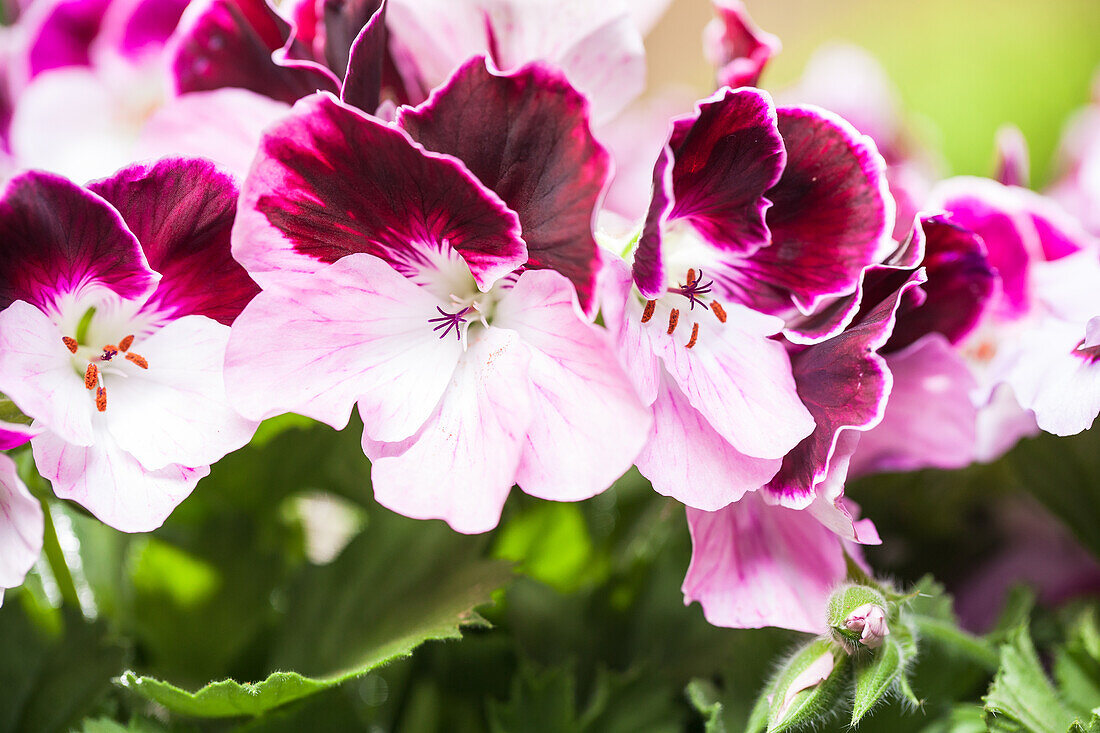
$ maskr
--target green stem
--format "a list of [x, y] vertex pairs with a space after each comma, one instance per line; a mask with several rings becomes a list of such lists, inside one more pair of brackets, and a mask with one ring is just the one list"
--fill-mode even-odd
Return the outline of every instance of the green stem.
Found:
[[935, 639], [959, 653], [968, 657], [991, 673], [996, 672], [1000, 664], [999, 653], [983, 640], [958, 628], [954, 624], [926, 616], [915, 615], [911, 617], [923, 638]]
[[81, 609], [76, 587], [60, 546], [47, 501], [41, 500], [44, 519], [44, 551], [64, 603], [77, 610]]

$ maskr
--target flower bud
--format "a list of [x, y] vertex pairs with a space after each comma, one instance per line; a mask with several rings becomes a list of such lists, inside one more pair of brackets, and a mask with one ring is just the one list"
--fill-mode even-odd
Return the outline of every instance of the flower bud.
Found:
[[886, 622], [886, 613], [884, 607], [874, 604], [865, 604], [851, 611], [844, 621], [844, 627], [851, 632], [859, 634], [859, 641], [865, 646], [872, 649], [879, 647], [890, 632]]
[[848, 657], [840, 652], [832, 641], [822, 638], [810, 643], [789, 660], [773, 684], [769, 698], [768, 731], [774, 733], [811, 723], [833, 707], [848, 677], [847, 671]]

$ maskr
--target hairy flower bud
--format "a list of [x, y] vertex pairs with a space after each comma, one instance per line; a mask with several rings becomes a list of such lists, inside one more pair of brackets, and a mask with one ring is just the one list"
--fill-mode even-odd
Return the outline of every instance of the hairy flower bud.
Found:
[[859, 641], [865, 646], [873, 649], [879, 647], [890, 632], [886, 620], [886, 612], [882, 606], [874, 604], [864, 604], [850, 612], [844, 621], [844, 628], [859, 635]]

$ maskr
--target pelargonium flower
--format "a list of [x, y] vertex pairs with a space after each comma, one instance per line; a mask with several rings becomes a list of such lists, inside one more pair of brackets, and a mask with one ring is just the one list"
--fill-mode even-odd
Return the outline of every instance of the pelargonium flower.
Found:
[[710, 62], [716, 68], [718, 86], [728, 86], [732, 88], [743, 86], [757, 86], [761, 75], [768, 62], [782, 47], [777, 37], [758, 28], [752, 20], [741, 0], [712, 0], [717, 16], [704, 29], [704, 48]]
[[51, 0], [31, 7], [14, 29], [22, 40], [13, 51], [12, 66], [24, 70], [12, 87], [11, 152], [18, 166], [50, 170], [80, 181], [107, 175], [136, 160], [170, 155], [191, 154], [211, 158], [243, 175], [263, 126], [287, 107], [241, 88], [177, 97], [170, 88], [165, 60], [175, 45], [176, 26], [187, 4], [186, 0]]
[[445, 519], [454, 529], [472, 534], [493, 528], [514, 482], [531, 495], [558, 500], [579, 500], [600, 492], [629, 467], [648, 433], [650, 418], [610, 352], [605, 332], [586, 321], [581, 306], [589, 299], [599, 260], [590, 229], [594, 208], [607, 174], [607, 156], [588, 133], [586, 102], [555, 72], [538, 64], [500, 75], [475, 58], [420, 108], [399, 110], [396, 126], [366, 115], [325, 92], [298, 101], [291, 116], [269, 130], [243, 189], [242, 208], [234, 232], [234, 253], [264, 289], [235, 323], [227, 357], [227, 378], [233, 403], [254, 419], [291, 410], [343, 429], [356, 403], [364, 423], [363, 450], [372, 461], [372, 483], [379, 503], [410, 517]]
[[256, 424], [241, 417], [227, 403], [222, 373], [230, 323], [256, 289], [229, 253], [229, 234], [235, 211], [236, 189], [231, 179], [204, 161], [169, 159], [152, 166], [134, 166], [85, 189], [54, 175], [31, 171], [11, 179], [0, 198], [0, 306], [0, 390], [34, 421], [33, 454], [39, 470], [60, 497], [77, 501], [106, 523], [127, 532], [157, 528], [217, 459], [249, 441]]
[[30, 493], [18, 476], [15, 463], [7, 455], [0, 455], [0, 603], [3, 599], [4, 589], [20, 586], [25, 576], [39, 556], [43, 543], [44, 515], [40, 504]]
[[946, 211], [951, 222], [970, 229], [981, 238], [998, 278], [991, 302], [976, 327], [960, 345], [978, 381], [977, 399], [980, 407], [978, 458], [985, 460], [994, 459], [1035, 428], [1033, 412], [1040, 428], [1060, 434], [1077, 433], [1090, 425], [1100, 406], [1088, 343], [1088, 322], [1100, 313], [1100, 304], [1095, 293], [1100, 244], [1071, 216], [1053, 201], [1029, 190], [984, 179], [962, 177], [942, 182], [933, 193], [932, 205]]
[[696, 508], [714, 511], [767, 483], [778, 472], [784, 456], [814, 430], [815, 421], [799, 397], [786, 349], [771, 337], [785, 329], [781, 316], [815, 308], [827, 297], [853, 290], [863, 267], [878, 258], [892, 224], [892, 205], [886, 194], [881, 162], [871, 142], [828, 113], [810, 108], [775, 109], [766, 93], [751, 89], [723, 90], [698, 105], [697, 114], [677, 120], [654, 173], [655, 195], [639, 239], [631, 274], [624, 266], [612, 264], [602, 313], [618, 341], [620, 358], [645, 401], [655, 406], [655, 429], [637, 464], [658, 491]]

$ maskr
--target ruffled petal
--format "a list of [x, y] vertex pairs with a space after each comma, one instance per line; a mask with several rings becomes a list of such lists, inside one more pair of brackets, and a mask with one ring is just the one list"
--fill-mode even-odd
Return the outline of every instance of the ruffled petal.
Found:
[[690, 349], [670, 338], [661, 340], [660, 347], [666, 369], [694, 408], [703, 414], [712, 427], [739, 452], [758, 458], [780, 458], [814, 430], [814, 420], [798, 396], [787, 353], [779, 342], [767, 338], [782, 328], [779, 320], [753, 312], [740, 306], [729, 305], [728, 320], [724, 326], [701, 331], [698, 344]]
[[852, 460], [851, 471], [855, 476], [884, 471], [910, 471], [926, 468], [956, 469], [968, 465], [975, 457], [977, 410], [969, 395], [978, 385], [970, 370], [942, 335], [931, 333], [905, 349], [886, 356], [886, 363], [893, 377], [893, 385], [883, 418], [878, 425], [863, 434]]
[[208, 160], [175, 158], [162, 160], [154, 164], [132, 166], [107, 179], [89, 185], [89, 189], [101, 196], [116, 208], [140, 243], [150, 266], [161, 274], [161, 280], [145, 308], [161, 311], [171, 318], [201, 314], [228, 326], [260, 289], [231, 255], [230, 236], [236, 210], [237, 187], [234, 181]]
[[798, 510], [808, 506], [816, 495], [815, 487], [827, 477], [842, 431], [847, 430], [867, 431], [882, 419], [892, 385], [892, 377], [884, 359], [877, 352], [888, 340], [894, 326], [896, 312], [905, 292], [925, 281], [922, 272], [912, 274], [904, 284], [838, 336], [807, 348], [792, 358], [792, 366], [799, 397], [809, 410], [816, 424], [813, 432], [784, 457], [782, 468], [765, 489], [769, 500]]
[[9, 397], [23, 412], [62, 437], [67, 442], [89, 446], [93, 440], [92, 413], [94, 409], [94, 399], [85, 388], [83, 380], [74, 367], [71, 354], [62, 341], [62, 334], [48, 316], [33, 306], [18, 300], [0, 313], [0, 391]]
[[620, 370], [606, 332], [582, 320], [574, 293], [567, 280], [555, 272], [527, 271], [496, 307], [493, 325], [516, 331], [529, 352], [532, 418], [516, 479], [523, 492], [546, 499], [569, 502], [597, 495], [630, 468], [648, 436], [651, 420], [650, 411], [640, 403], [629, 380]]
[[718, 85], [734, 88], [745, 86], [757, 86], [760, 76], [771, 57], [779, 52], [781, 45], [777, 37], [761, 30], [754, 24], [741, 0], [713, 0], [718, 17], [711, 21], [704, 30], [704, 49], [711, 64], [715, 66]]
[[90, 51], [93, 41], [99, 33], [104, 14], [112, 0], [54, 0], [50, 2], [38, 2], [30, 8], [20, 24], [28, 28], [26, 59], [28, 78], [33, 78], [44, 71], [69, 66], [87, 66], [91, 64]]
[[375, 112], [381, 98], [387, 63], [387, 35], [385, 23], [386, 0], [355, 0], [335, 5], [325, 5], [325, 56], [330, 67], [344, 78], [340, 97], [346, 102], [369, 112]]
[[149, 267], [140, 247], [116, 210], [99, 197], [60, 177], [40, 172], [27, 172], [9, 181], [0, 198], [0, 309], [18, 299], [42, 308], [51, 307], [60, 294], [75, 293], [86, 287], [97, 286], [108, 288], [124, 299], [143, 297], [156, 283], [158, 276]]
[[[696, 114], [675, 121], [668, 144], [654, 171], [654, 195], [635, 257], [635, 278], [642, 293], [648, 297], [657, 297], [663, 292], [662, 235], [666, 222], [683, 219], [690, 223], [709, 245], [722, 252], [747, 255], [768, 244], [769, 233], [763, 215], [770, 204], [763, 193], [779, 182], [785, 159], [784, 146], [777, 127], [775, 107], [766, 92], [752, 89], [724, 90], [698, 104]], [[666, 170], [671, 164], [671, 178]]]
[[841, 539], [821, 525], [810, 513], [765, 504], [760, 497], [750, 494], [738, 502], [716, 512], [705, 512], [688, 508], [687, 513], [693, 544], [692, 558], [682, 588], [686, 603], [700, 601], [707, 620], [717, 626], [748, 628], [775, 626], [819, 634], [826, 626], [825, 610], [830, 592], [845, 578], [847, 573]]
[[43, 541], [44, 518], [41, 506], [18, 477], [15, 464], [7, 455], [0, 455], [0, 590], [19, 586], [41, 552]]
[[620, 365], [630, 379], [645, 405], [652, 404], [657, 397], [662, 366], [658, 356], [659, 348], [651, 329], [644, 328], [641, 319], [643, 311], [641, 305], [633, 295], [633, 281], [628, 267], [620, 258], [605, 254], [605, 265], [600, 278], [601, 302], [600, 312], [616, 346]]
[[411, 276], [432, 265], [432, 259], [448, 246], [462, 255], [482, 290], [526, 261], [527, 254], [516, 215], [452, 157], [424, 151], [402, 132], [345, 105], [328, 94], [316, 94], [298, 102], [289, 118], [269, 128], [244, 186], [233, 236], [233, 254], [262, 285], [295, 272], [313, 272], [350, 253], [365, 252], [384, 259]]
[[473, 334], [439, 407], [417, 435], [401, 443], [374, 443], [364, 435], [364, 451], [372, 462], [371, 476], [376, 499], [383, 505], [406, 516], [419, 519], [444, 519], [454, 530], [468, 534], [488, 531], [497, 525], [505, 501], [519, 469], [532, 412], [528, 373], [528, 350], [522, 348], [517, 333], [493, 327]]
[[105, 429], [99, 429], [93, 446], [78, 446], [68, 443], [55, 433], [47, 432], [32, 440], [33, 455], [40, 474], [50, 481], [57, 496], [81, 504], [105, 524], [125, 532], [143, 532], [155, 530], [191, 492], [199, 480], [209, 474], [209, 466], [194, 468], [172, 465], [156, 471], [148, 471], [132, 456], [121, 449]]
[[772, 233], [772, 243], [741, 263], [741, 300], [763, 310], [783, 311], [793, 302], [805, 313], [812, 312], [823, 299], [853, 291], [863, 268], [882, 259], [893, 246], [891, 235], [894, 227], [895, 203], [889, 191], [884, 162], [873, 141], [838, 116], [814, 107], [786, 107], [778, 109], [778, 126], [788, 157], [780, 182], [766, 193], [773, 203], [765, 220]]
[[718, 434], [702, 414], [694, 408], [668, 375], [663, 374], [660, 391], [653, 405], [653, 427], [648, 442], [637, 458], [638, 470], [650, 481], [656, 492], [673, 498], [690, 507], [706, 511], [716, 511], [738, 500], [748, 492], [754, 491], [771, 479], [781, 466], [781, 458], [754, 458], [740, 453]]
[[191, 466], [210, 465], [249, 442], [258, 423], [244, 419], [229, 406], [223, 376], [226, 347], [231, 332], [228, 327], [202, 316], [186, 316], [175, 320], [133, 346], [149, 364], [149, 369], [122, 379], [104, 378], [108, 393], [107, 426], [119, 447], [137, 459], [146, 469], [157, 470], [172, 464]]
[[273, 289], [262, 292], [247, 306], [233, 326], [226, 357], [226, 384], [231, 404], [247, 417], [258, 419], [288, 411], [307, 415], [341, 430], [348, 422], [352, 405], [358, 400], [367, 435], [377, 440], [400, 441], [415, 433], [434, 411], [463, 352], [460, 340], [438, 337], [428, 320], [437, 316], [438, 299], [371, 255], [355, 254], [336, 262], [290, 289]]
[[278, 65], [272, 58], [273, 52], [283, 48], [290, 34], [290, 27], [265, 0], [204, 0], [190, 6], [181, 20], [169, 55], [177, 93], [205, 91], [226, 87], [241, 87], [289, 104], [317, 90], [337, 91], [336, 80], [329, 74], [315, 68]]
[[518, 216], [529, 254], [528, 269], [554, 269], [566, 276], [574, 285], [584, 310], [593, 311], [595, 283], [599, 265], [599, 250], [591, 231], [596, 205], [609, 175], [610, 157], [592, 135], [588, 125], [588, 103], [559, 72], [541, 64], [530, 64], [508, 74], [493, 73], [481, 57], [469, 60], [419, 108], [399, 110], [398, 124], [426, 149], [458, 157], [482, 183], [495, 191]]

